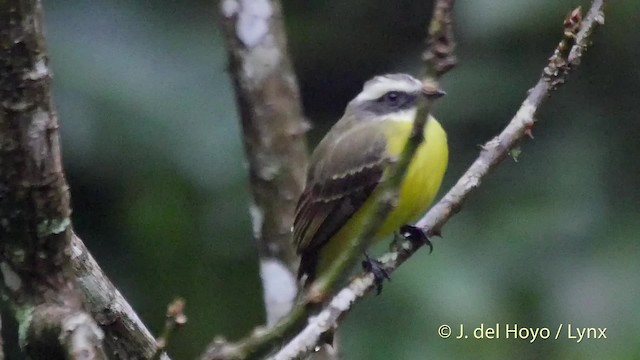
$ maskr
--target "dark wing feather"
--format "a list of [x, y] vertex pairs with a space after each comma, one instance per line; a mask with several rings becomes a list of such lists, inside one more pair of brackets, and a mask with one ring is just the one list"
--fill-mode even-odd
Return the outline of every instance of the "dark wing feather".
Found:
[[356, 126], [350, 130], [337, 134], [329, 133], [313, 153], [306, 187], [298, 202], [294, 224], [294, 239], [297, 251], [302, 257], [299, 275], [306, 273], [313, 276], [318, 251], [351, 217], [364, 203], [379, 183], [387, 161], [385, 150], [386, 144], [385, 137], [377, 130], [362, 126]]

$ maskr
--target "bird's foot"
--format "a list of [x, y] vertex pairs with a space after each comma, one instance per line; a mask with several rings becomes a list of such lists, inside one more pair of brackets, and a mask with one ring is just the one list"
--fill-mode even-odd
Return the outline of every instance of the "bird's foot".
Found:
[[381, 292], [383, 287], [383, 283], [385, 279], [389, 281], [391, 280], [389, 274], [385, 269], [382, 263], [378, 260], [371, 258], [365, 251], [364, 255], [366, 259], [362, 261], [362, 266], [364, 270], [373, 274], [374, 276], [374, 282], [376, 286], [376, 293], [378, 296]]
[[[330, 347], [334, 347], [335, 330], [333, 327], [320, 335], [320, 344], [332, 346]], [[316, 351], [320, 350], [320, 346], [316, 347]]]
[[433, 252], [433, 246], [431, 242], [423, 230], [417, 227], [410, 225], [403, 225], [400, 229], [400, 233], [404, 238], [417, 245], [425, 245], [429, 247], [429, 253]]

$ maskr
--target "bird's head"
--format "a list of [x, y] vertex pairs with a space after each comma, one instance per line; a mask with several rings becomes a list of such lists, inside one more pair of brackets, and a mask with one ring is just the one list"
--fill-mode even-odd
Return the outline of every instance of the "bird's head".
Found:
[[418, 79], [406, 74], [388, 74], [375, 77], [365, 83], [362, 91], [351, 101], [347, 107], [346, 113], [360, 117], [365, 116], [372, 119], [385, 119], [390, 116], [399, 115], [407, 115], [415, 111], [418, 97], [423, 93], [422, 83]]

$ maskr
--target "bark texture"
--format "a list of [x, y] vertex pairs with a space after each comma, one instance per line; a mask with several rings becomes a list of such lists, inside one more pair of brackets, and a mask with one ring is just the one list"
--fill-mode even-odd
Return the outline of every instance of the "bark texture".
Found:
[[[80, 239], [74, 234], [72, 239], [71, 262], [78, 289], [83, 293], [86, 307], [105, 334], [104, 346], [111, 359], [151, 359], [157, 351], [157, 342], [130, 305], [108, 278]], [[161, 359], [170, 360], [166, 354], [162, 354]]]
[[303, 189], [307, 164], [305, 133], [308, 127], [303, 118], [298, 87], [288, 54], [280, 3], [276, 0], [224, 0], [221, 4], [221, 21], [228, 52], [229, 71], [233, 84], [242, 127], [244, 145], [249, 167], [250, 183], [253, 202], [250, 207], [255, 239], [258, 245], [268, 324], [273, 324], [290, 309], [297, 291], [296, 276], [298, 261], [291, 239], [291, 230], [297, 200]]
[[103, 334], [91, 317], [83, 311], [81, 294], [76, 291], [69, 260], [71, 231], [69, 190], [62, 169], [60, 155], [57, 118], [51, 101], [50, 88], [51, 77], [42, 32], [42, 11], [40, 2], [33, 0], [14, 0], [0, 2], [0, 272], [2, 276], [1, 290], [15, 312], [19, 321], [22, 348], [33, 358], [63, 359], [70, 358], [103, 359], [102, 340]]
[[[50, 93], [51, 77], [43, 33], [41, 2], [37, 0], [11, 0], [0, 2], [0, 272], [2, 279], [0, 291], [19, 321], [21, 346], [32, 359], [106, 359], [103, 343], [105, 339], [110, 357], [118, 359], [149, 358], [155, 351], [155, 341], [126, 302], [102, 272], [82, 243], [72, 232], [69, 188], [65, 179], [61, 162], [57, 119]], [[97, 325], [94, 318], [98, 320], [102, 328]]]

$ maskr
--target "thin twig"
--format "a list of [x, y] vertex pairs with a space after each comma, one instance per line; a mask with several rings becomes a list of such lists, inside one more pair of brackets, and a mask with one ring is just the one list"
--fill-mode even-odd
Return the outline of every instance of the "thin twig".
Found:
[[159, 360], [168, 347], [171, 338], [175, 331], [187, 322], [187, 318], [184, 313], [185, 303], [184, 299], [180, 298], [176, 298], [168, 305], [167, 309], [166, 318], [163, 330], [159, 338], [156, 340], [157, 344], [157, 348], [155, 353], [152, 358], [152, 360]]
[[[437, 235], [442, 227], [460, 208], [469, 193], [478, 186], [483, 178], [504, 158], [517, 142], [527, 135], [536, 120], [534, 116], [544, 99], [548, 97], [551, 91], [563, 83], [569, 71], [576, 67], [590, 42], [591, 36], [598, 25], [604, 24], [604, 0], [594, 0], [587, 15], [578, 28], [580, 29], [574, 37], [568, 59], [559, 68], [557, 63], [550, 61], [541, 78], [529, 94], [516, 114], [501, 134], [484, 145], [480, 155], [467, 171], [454, 186], [416, 225], [424, 230], [429, 235]], [[340, 319], [361, 299], [375, 287], [373, 275], [365, 272], [355, 277], [346, 287], [342, 289], [318, 315], [309, 319], [309, 324], [294, 338], [279, 351], [273, 358], [279, 360], [296, 358], [314, 347], [325, 332], [332, 330]], [[392, 250], [379, 259], [385, 266], [385, 270], [391, 273], [419, 249], [422, 245], [407, 240], [395, 243]], [[548, 69], [555, 75], [549, 79]]]
[[558, 60], [557, 55], [563, 52], [563, 44], [567, 37], [566, 32], [561, 42], [554, 52], [536, 85], [529, 91], [528, 95], [515, 115], [504, 130], [497, 136], [483, 146], [479, 156], [466, 172], [441, 200], [428, 211], [426, 215], [419, 220], [416, 225], [432, 235], [437, 235], [442, 227], [454, 213], [458, 211], [469, 193], [480, 185], [481, 180], [488, 174], [525, 135], [529, 136], [531, 129], [537, 120], [535, 116], [540, 106], [550, 93], [565, 82], [570, 71], [578, 65], [591, 40], [591, 36], [598, 25], [604, 24], [604, 0], [594, 0], [586, 17], [580, 21], [580, 26], [574, 30], [572, 43], [568, 57], [563, 61]]

